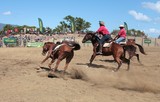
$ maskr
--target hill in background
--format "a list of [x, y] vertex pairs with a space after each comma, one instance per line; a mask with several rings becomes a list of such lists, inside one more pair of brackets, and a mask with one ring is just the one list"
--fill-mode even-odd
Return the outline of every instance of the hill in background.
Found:
[[[2, 23], [0, 23], [0, 32], [6, 24]], [[19, 25], [9, 24], [10, 25], [14, 26], [15, 27]]]

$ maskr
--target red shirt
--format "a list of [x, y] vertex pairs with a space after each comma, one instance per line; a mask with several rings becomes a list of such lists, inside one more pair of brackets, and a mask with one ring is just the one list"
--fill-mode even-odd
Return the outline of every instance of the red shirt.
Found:
[[103, 35], [110, 34], [108, 30], [105, 26], [100, 26], [100, 27], [96, 32]]
[[124, 28], [122, 30], [121, 28], [119, 32], [118, 33], [119, 37], [123, 37], [126, 38], [126, 32]]

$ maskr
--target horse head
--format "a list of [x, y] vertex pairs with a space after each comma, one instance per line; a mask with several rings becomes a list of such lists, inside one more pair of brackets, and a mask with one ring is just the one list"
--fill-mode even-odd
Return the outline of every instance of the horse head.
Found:
[[51, 47], [51, 45], [52, 47], [54, 43], [52, 42], [45, 42], [43, 46], [42, 55], [45, 56], [48, 51], [52, 49], [50, 49]]
[[82, 41], [82, 43], [84, 43], [89, 40], [92, 40], [90, 41], [95, 40], [96, 36], [95, 38], [95, 33], [90, 32], [88, 33], [84, 36], [84, 37]]
[[44, 57], [49, 49], [46, 42], [45, 42], [43, 46], [42, 54]]

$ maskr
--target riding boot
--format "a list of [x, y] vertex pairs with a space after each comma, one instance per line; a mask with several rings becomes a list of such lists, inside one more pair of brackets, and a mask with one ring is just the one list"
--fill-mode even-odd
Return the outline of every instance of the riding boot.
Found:
[[103, 47], [101, 43], [99, 46], [99, 50], [96, 54], [98, 55], [102, 55], [102, 49]]

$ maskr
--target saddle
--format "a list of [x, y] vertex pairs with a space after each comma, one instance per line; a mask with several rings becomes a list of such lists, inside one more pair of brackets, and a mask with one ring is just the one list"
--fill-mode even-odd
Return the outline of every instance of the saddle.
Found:
[[61, 42], [57, 42], [56, 45], [57, 46], [53, 49], [54, 53], [56, 51], [62, 46], [66, 44], [71, 47], [73, 47], [71, 48], [75, 47], [76, 43], [77, 45], [78, 43], [74, 41], [67, 41], [65, 40]]

